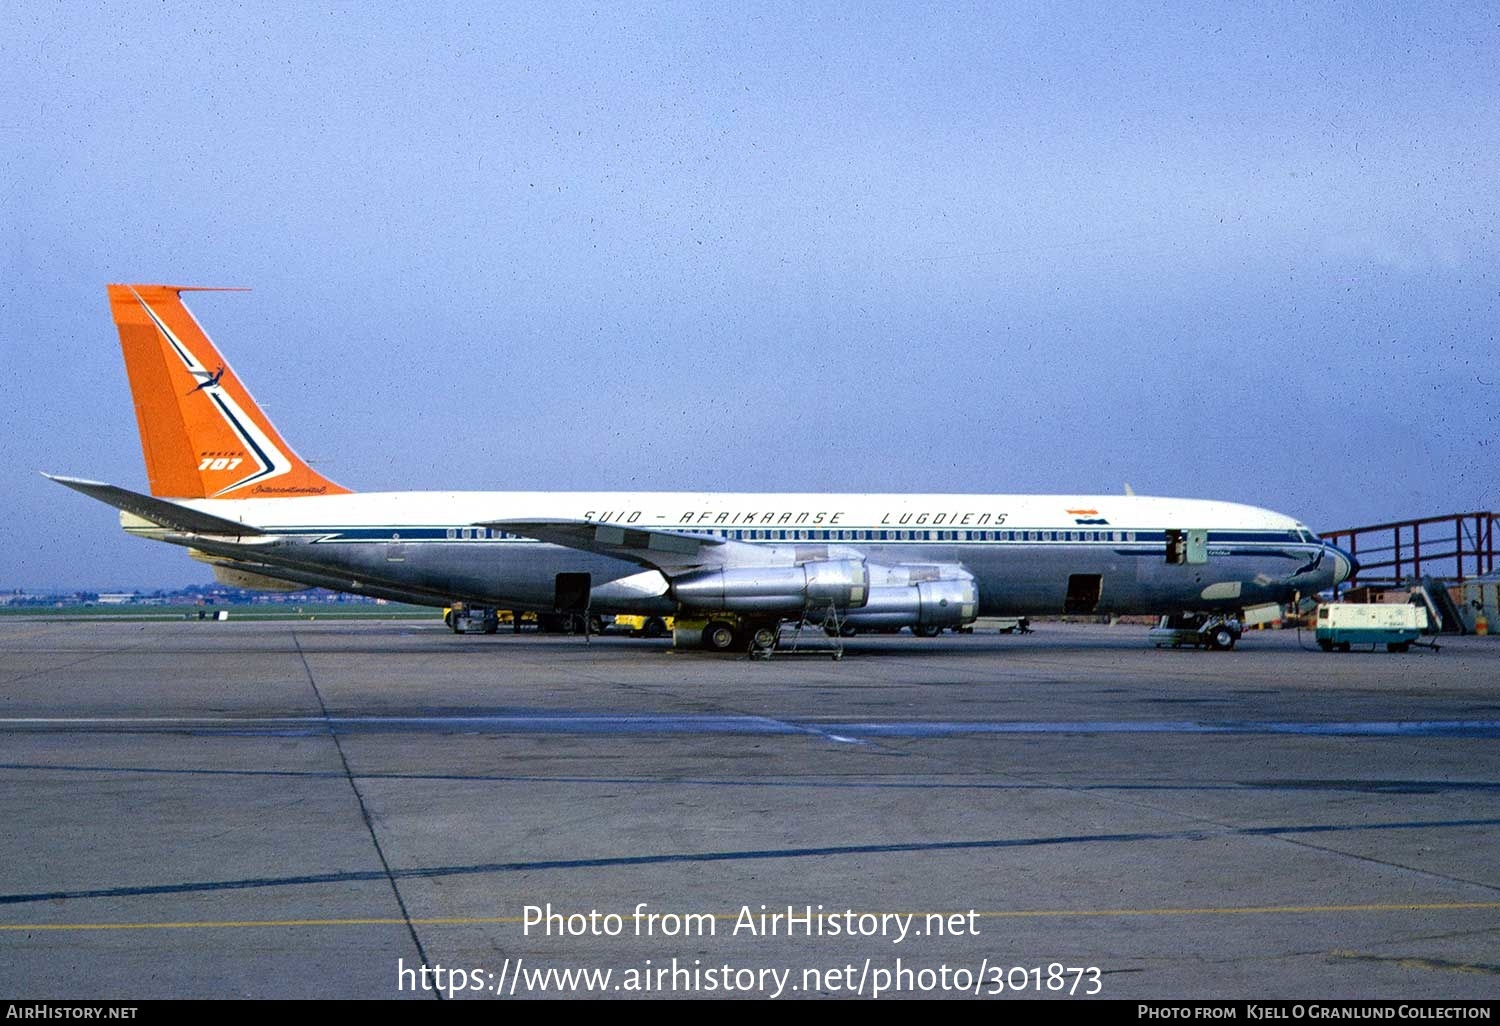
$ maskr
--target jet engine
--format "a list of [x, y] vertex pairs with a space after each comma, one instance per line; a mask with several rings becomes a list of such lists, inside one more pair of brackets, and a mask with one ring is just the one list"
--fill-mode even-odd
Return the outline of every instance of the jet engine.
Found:
[[903, 565], [878, 568], [867, 602], [860, 608], [850, 610], [844, 619], [845, 624], [856, 629], [902, 628], [938, 628], [959, 626], [976, 619], [978, 607], [978, 592], [975, 578], [961, 566], [929, 565]]
[[674, 578], [671, 583], [671, 596], [685, 608], [755, 613], [797, 613], [806, 608], [832, 605], [844, 610], [864, 606], [870, 593], [870, 571], [861, 560], [815, 560], [794, 566], [738, 567], [693, 572]]

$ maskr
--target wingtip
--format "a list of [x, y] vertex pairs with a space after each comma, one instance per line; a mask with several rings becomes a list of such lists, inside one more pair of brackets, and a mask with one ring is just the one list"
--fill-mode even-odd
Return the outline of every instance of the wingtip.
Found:
[[91, 490], [98, 489], [105, 489], [115, 487], [106, 482], [63, 475], [52, 474], [42, 471], [38, 471], [43, 477], [53, 482], [76, 491], [87, 493]]

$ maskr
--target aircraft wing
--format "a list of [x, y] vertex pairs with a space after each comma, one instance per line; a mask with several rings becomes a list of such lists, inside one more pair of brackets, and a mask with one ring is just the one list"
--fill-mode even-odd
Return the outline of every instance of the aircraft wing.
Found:
[[633, 562], [671, 575], [690, 569], [725, 566], [753, 558], [757, 550], [752, 546], [720, 538], [652, 528], [564, 519], [541, 520], [500, 520], [480, 522], [475, 526], [497, 529], [546, 542]]
[[43, 473], [44, 477], [124, 511], [168, 529], [192, 534], [245, 536], [266, 534], [261, 529], [105, 483], [52, 475]]

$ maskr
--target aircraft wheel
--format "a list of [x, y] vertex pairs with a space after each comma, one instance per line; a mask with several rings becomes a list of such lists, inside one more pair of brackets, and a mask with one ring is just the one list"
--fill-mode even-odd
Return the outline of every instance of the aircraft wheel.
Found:
[[942, 633], [943, 627], [935, 625], [917, 625], [912, 628], [914, 634], [919, 637], [931, 638], [939, 636]]
[[666, 634], [666, 626], [664, 620], [658, 617], [651, 617], [646, 620], [643, 629], [644, 635], [648, 638], [660, 638]]
[[589, 616], [588, 620], [589, 632], [594, 635], [600, 635], [604, 633], [605, 626], [601, 615], [594, 614]]
[[1231, 630], [1222, 627], [1215, 630], [1210, 638], [1210, 647], [1216, 650], [1227, 651], [1233, 648], [1237, 639]]
[[731, 624], [721, 621], [714, 621], [706, 625], [703, 631], [703, 645], [707, 650], [717, 652], [726, 652], [733, 649], [735, 642], [735, 632]]
[[751, 644], [757, 649], [769, 649], [774, 646], [777, 638], [777, 628], [773, 625], [761, 625], [754, 628], [751, 634]]

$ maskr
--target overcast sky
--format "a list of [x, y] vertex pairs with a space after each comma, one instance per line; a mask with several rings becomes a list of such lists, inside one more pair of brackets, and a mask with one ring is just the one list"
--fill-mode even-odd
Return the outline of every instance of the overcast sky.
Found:
[[0, 588], [174, 586], [210, 578], [180, 550], [123, 536], [114, 511], [38, 478], [38, 469], [145, 488], [144, 466], [104, 284], [116, 281], [252, 286], [252, 293], [193, 296], [191, 307], [292, 445], [352, 489], [670, 489], [1119, 493], [1225, 498], [1280, 509], [1320, 529], [1497, 506], [1500, 128], [1500, 14], [1489, 4], [997, 4], [403, 5], [10, 4], [0, 40], [0, 193], [4, 246]]

